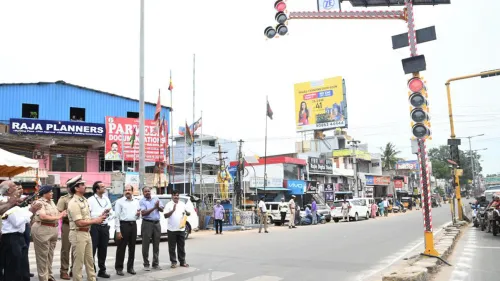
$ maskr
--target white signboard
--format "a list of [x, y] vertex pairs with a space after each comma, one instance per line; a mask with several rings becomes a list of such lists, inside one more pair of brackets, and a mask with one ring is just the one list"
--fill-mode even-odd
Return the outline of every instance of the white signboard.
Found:
[[317, 0], [318, 2], [318, 10], [319, 12], [338, 11], [340, 10], [340, 0]]
[[[266, 187], [283, 187], [283, 179], [281, 178], [267, 178], [267, 183]], [[264, 178], [251, 178], [250, 183], [250, 187], [257, 188], [263, 188], [264, 186]]]

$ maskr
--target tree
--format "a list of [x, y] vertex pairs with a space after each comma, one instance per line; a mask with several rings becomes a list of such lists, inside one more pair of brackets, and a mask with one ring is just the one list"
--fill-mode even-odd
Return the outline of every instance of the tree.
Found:
[[[450, 153], [449, 146], [444, 145], [437, 148], [433, 148], [429, 150], [428, 155], [430, 160], [432, 164], [432, 169], [433, 175], [437, 178], [451, 178], [451, 169], [450, 165], [447, 161], [450, 157]], [[466, 183], [470, 180], [472, 180], [472, 166], [470, 154], [468, 151], [464, 152], [465, 151], [460, 150], [460, 168], [463, 169], [463, 174], [460, 179], [461, 183]], [[472, 156], [475, 161], [475, 168], [478, 175], [482, 170], [479, 160], [480, 160], [481, 156], [475, 152], [472, 152]]]
[[397, 151], [395, 145], [390, 142], [388, 142], [385, 147], [385, 149], [381, 149], [381, 154], [382, 154], [381, 158], [382, 162], [382, 169], [386, 171], [390, 170], [394, 170], [396, 165], [397, 161], [402, 160], [396, 156], [401, 152]]

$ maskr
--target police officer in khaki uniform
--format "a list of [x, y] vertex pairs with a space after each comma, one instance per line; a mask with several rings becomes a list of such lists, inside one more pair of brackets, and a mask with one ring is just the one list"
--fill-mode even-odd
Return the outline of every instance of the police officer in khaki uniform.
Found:
[[66, 211], [60, 212], [58, 211], [56, 206], [52, 200], [53, 194], [51, 186], [42, 186], [39, 190], [39, 195], [41, 198], [37, 200], [42, 206], [36, 213], [35, 215], [31, 233], [33, 239], [35, 252], [38, 275], [40, 281], [55, 281], [55, 280], [52, 274], [52, 266], [54, 251], [58, 238], [58, 223], [61, 218], [66, 216]]
[[[72, 248], [69, 239], [69, 234], [70, 230], [69, 225], [69, 220], [67, 216], [62, 219], [61, 241], [62, 243], [60, 253], [61, 265], [60, 274], [60, 278], [66, 280], [71, 280], [70, 276], [72, 275], [71, 271], [73, 264], [74, 248]], [[68, 194], [65, 195], [59, 198], [57, 205], [57, 208], [59, 212], [67, 211], [69, 202], [73, 196], [68, 186]], [[70, 250], [71, 252], [71, 268], [69, 267], [70, 263]], [[68, 275], [68, 270], [71, 272]]]
[[71, 244], [74, 248], [74, 260], [72, 272], [74, 281], [82, 281], [82, 268], [85, 263], [87, 278], [88, 281], [96, 281], [96, 275], [94, 267], [92, 244], [92, 240], [89, 232], [91, 224], [102, 224], [107, 217], [109, 211], [106, 211], [99, 217], [91, 219], [89, 206], [87, 200], [84, 196], [85, 190], [86, 188], [81, 175], [78, 175], [67, 182], [67, 186], [72, 190], [73, 196], [68, 205], [68, 215], [70, 226], [70, 230], [69, 239]]

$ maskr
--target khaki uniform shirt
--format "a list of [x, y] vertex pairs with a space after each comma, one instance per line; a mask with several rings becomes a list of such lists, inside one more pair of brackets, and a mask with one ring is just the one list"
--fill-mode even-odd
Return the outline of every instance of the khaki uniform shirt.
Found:
[[91, 219], [89, 205], [86, 198], [82, 197], [79, 196], [75, 194], [68, 204], [68, 216], [69, 220], [70, 230], [75, 230], [80, 228], [76, 226], [75, 221], [80, 220], [86, 220]]
[[[57, 208], [59, 212], [61, 212], [68, 209], [68, 205], [69, 201], [73, 198], [73, 195], [71, 194], [67, 194], [59, 198], [57, 205]], [[68, 217], [63, 217], [63, 222], [65, 223], [69, 223], [69, 221]]]
[[47, 221], [43, 220], [39, 217], [40, 213], [40, 210], [44, 210], [46, 215], [53, 216], [58, 216], [59, 212], [53, 200], [46, 200], [45, 198], [41, 198], [36, 201], [36, 202], [40, 202], [42, 205], [41, 209], [36, 212], [34, 220], [36, 222], [40, 222], [55, 223], [59, 222], [57, 220], [51, 221]]

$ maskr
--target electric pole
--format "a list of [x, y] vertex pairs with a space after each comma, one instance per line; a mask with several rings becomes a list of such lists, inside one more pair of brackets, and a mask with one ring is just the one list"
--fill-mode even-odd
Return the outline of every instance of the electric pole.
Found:
[[242, 183], [244, 168], [244, 161], [242, 153], [242, 146], [244, 141], [240, 139], [239, 142], [238, 160], [237, 171], [237, 175], [234, 187], [236, 194], [236, 201], [238, 204], [241, 200], [242, 187], [243, 188], [244, 188]]
[[357, 152], [358, 144], [361, 142], [357, 140], [352, 140], [348, 142], [351, 145], [352, 149], [352, 155], [354, 171], [354, 179], [355, 183], [354, 184], [354, 189], [355, 187], [354, 193], [356, 197], [359, 197], [358, 180], [358, 175], [357, 158], [356, 154]]

